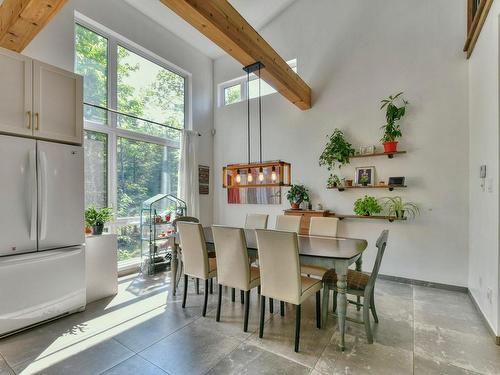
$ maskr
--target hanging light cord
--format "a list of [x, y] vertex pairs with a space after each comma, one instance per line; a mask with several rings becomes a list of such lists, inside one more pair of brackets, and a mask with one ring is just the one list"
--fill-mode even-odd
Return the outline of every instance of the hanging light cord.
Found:
[[261, 94], [261, 65], [259, 64], [258, 72], [259, 76], [259, 124], [260, 150], [260, 163], [262, 163], [262, 113]]
[[247, 96], [247, 138], [248, 146], [247, 144], [248, 150], [248, 163], [249, 165], [251, 161], [250, 154], [250, 128], [250, 107], [249, 88], [249, 72], [247, 69], [247, 88], [246, 86]]

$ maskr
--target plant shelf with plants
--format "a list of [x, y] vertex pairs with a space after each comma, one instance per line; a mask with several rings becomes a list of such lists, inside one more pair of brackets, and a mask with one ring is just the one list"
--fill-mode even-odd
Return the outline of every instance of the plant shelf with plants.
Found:
[[371, 157], [386, 156], [390, 159], [394, 158], [395, 155], [401, 154], [405, 154], [408, 152], [406, 151], [395, 151], [391, 152], [378, 152], [367, 154], [358, 154], [350, 157], [353, 158], [360, 158]]
[[408, 219], [406, 217], [402, 218], [399, 218], [395, 216], [377, 215], [355, 215], [345, 214], [347, 215], [341, 214], [332, 214], [331, 217], [335, 217], [339, 219], [339, 220], [348, 219], [371, 219], [386, 220], [390, 222], [399, 221], [404, 221]]
[[338, 189], [338, 191], [343, 191], [346, 189], [389, 189], [387, 190], [392, 191], [395, 189], [404, 188], [408, 187], [405, 185], [376, 185], [372, 186], [355, 185], [351, 186], [344, 186], [332, 187], [328, 187], [328, 189]]

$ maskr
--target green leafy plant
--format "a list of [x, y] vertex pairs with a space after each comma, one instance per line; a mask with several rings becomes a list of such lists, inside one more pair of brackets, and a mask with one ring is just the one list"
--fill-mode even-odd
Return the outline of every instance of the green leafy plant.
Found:
[[310, 196], [309, 198], [308, 190], [304, 185], [294, 184], [292, 184], [287, 194], [287, 200], [292, 204], [299, 204], [303, 202], [304, 201], [310, 201]]
[[341, 181], [338, 175], [334, 175], [330, 174], [330, 175], [327, 182], [327, 187], [336, 187], [341, 186]]
[[403, 91], [393, 96], [392, 95], [385, 99], [381, 101], [382, 104], [380, 110], [386, 108], [386, 124], [381, 127], [384, 131], [384, 134], [381, 140], [383, 142], [392, 142], [401, 137], [402, 135], [400, 124], [397, 122], [405, 115], [406, 111], [406, 106], [410, 103], [401, 97]]
[[85, 221], [86, 225], [92, 227], [97, 226], [101, 226], [108, 222], [112, 219], [112, 209], [107, 207], [102, 208], [98, 209], [94, 207], [90, 207], [85, 210]]
[[364, 174], [362, 174], [359, 179], [359, 183], [360, 183], [365, 186], [368, 184], [369, 180], [369, 179], [368, 175]]
[[354, 211], [357, 215], [364, 216], [370, 216], [381, 212], [382, 208], [378, 201], [375, 197], [365, 195], [365, 198], [359, 198], [354, 204]]
[[416, 203], [410, 202], [404, 202], [401, 197], [398, 196], [394, 197], [388, 197], [382, 198], [384, 210], [386, 211], [389, 216], [394, 216], [398, 218], [404, 218], [406, 214], [414, 219], [420, 212], [418, 207]]
[[337, 164], [339, 169], [344, 165], [349, 163], [350, 156], [354, 155], [355, 151], [351, 144], [346, 140], [343, 132], [339, 129], [335, 129], [332, 135], [328, 136], [328, 141], [319, 159], [319, 166], [326, 166], [329, 171], [334, 169]]

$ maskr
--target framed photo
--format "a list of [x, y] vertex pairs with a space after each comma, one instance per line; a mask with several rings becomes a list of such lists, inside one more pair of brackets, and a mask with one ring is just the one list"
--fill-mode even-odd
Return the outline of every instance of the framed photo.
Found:
[[371, 145], [372, 146], [363, 146], [359, 147], [359, 154], [362, 155], [366, 155], [373, 154], [375, 151], [375, 146]]
[[370, 186], [374, 186], [375, 182], [375, 168], [374, 166], [371, 166], [367, 167], [357, 167], [355, 171], [355, 184], [358, 185]]

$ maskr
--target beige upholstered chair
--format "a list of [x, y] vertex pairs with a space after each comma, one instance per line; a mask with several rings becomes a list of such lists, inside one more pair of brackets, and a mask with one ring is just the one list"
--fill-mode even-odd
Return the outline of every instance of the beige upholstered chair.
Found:
[[268, 217], [270, 215], [264, 214], [247, 214], [245, 222], [245, 229], [267, 229]]
[[[339, 218], [328, 217], [311, 217], [310, 221], [309, 234], [311, 236], [321, 236], [336, 237]], [[301, 268], [303, 274], [311, 275], [322, 278], [324, 274], [329, 270], [320, 266], [310, 265], [303, 265]]]
[[220, 321], [222, 294], [222, 286], [237, 288], [245, 293], [244, 300], [245, 305], [244, 322], [243, 330], [247, 333], [248, 327], [249, 310], [250, 300], [250, 293], [251, 289], [260, 286], [260, 279], [259, 268], [250, 266], [245, 235], [243, 229], [220, 226], [213, 226], [212, 229], [215, 247], [217, 263], [217, 269], [219, 289], [218, 302], [216, 321]]
[[[347, 302], [363, 307], [363, 321], [358, 323], [364, 323], [368, 342], [373, 344], [373, 337], [370, 325], [370, 309], [373, 316], [375, 323], [378, 323], [378, 318], [375, 307], [374, 294], [375, 282], [376, 282], [387, 243], [389, 231], [384, 229], [376, 242], [377, 254], [371, 274], [366, 274], [362, 272], [352, 270], [348, 270], [347, 279], [347, 293], [359, 297], [357, 302], [349, 300]], [[337, 275], [335, 270], [330, 270], [324, 275], [323, 308], [328, 308], [330, 290], [334, 290], [333, 309], [336, 310], [337, 294]], [[363, 297], [363, 304], [360, 303], [360, 297]]]
[[261, 305], [259, 337], [263, 337], [265, 306], [265, 298], [267, 297], [296, 305], [296, 321], [295, 344], [295, 351], [298, 352], [300, 336], [301, 304], [309, 297], [316, 294], [316, 311], [317, 327], [321, 329], [320, 292], [322, 284], [320, 280], [307, 277], [301, 276], [297, 233], [280, 231], [264, 230], [257, 229], [256, 232], [260, 264], [261, 286]]
[[283, 231], [299, 233], [300, 230], [301, 216], [287, 215], [278, 215], [276, 220], [276, 224], [275, 229], [281, 231]]
[[177, 222], [177, 228], [179, 233], [184, 267], [184, 291], [182, 307], [184, 308], [186, 303], [188, 284], [188, 275], [195, 278], [205, 280], [204, 301], [203, 311], [202, 315], [205, 316], [207, 308], [209, 286], [208, 284], [209, 280], [217, 276], [216, 258], [208, 258], [208, 254], [202, 225], [197, 223], [183, 222]]

